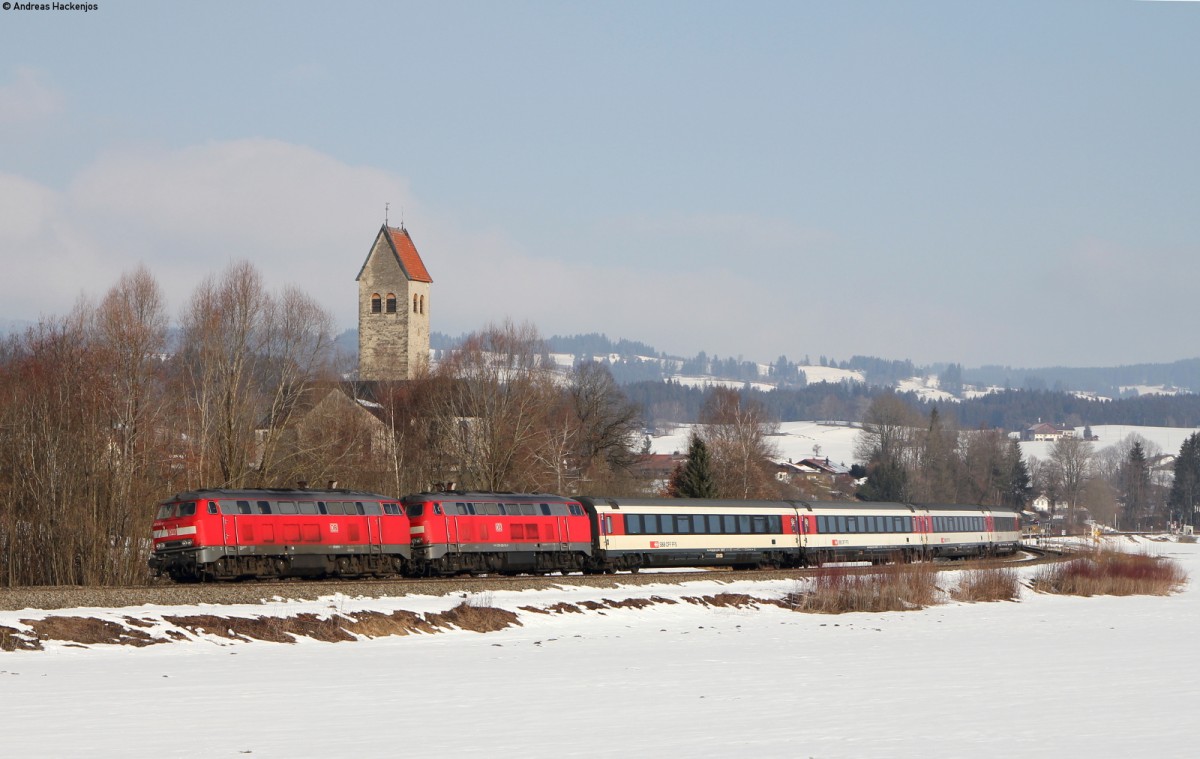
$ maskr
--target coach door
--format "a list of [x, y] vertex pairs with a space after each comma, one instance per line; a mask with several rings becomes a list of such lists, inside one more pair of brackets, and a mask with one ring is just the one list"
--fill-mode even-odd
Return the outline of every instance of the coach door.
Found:
[[[798, 533], [798, 538], [800, 546], [804, 548], [808, 548], [810, 530], [809, 517], [805, 515], [791, 517], [793, 524], [793, 530]], [[798, 530], [796, 528], [798, 521]]]

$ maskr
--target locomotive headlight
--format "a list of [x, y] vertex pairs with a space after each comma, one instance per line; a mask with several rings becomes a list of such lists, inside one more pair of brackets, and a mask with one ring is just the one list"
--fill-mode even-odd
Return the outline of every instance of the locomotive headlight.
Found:
[[180, 542], [181, 547], [190, 547], [194, 545], [193, 539], [185, 539]]

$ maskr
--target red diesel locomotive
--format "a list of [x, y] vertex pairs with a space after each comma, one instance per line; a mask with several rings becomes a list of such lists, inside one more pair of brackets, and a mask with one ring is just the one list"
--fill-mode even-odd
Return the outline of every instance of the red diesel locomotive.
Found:
[[593, 523], [580, 501], [549, 494], [514, 494], [450, 492], [406, 496], [403, 501], [411, 525], [414, 566], [426, 574], [484, 573], [534, 573], [583, 571], [593, 567]]
[[158, 575], [165, 574], [177, 582], [285, 577], [358, 577], [400, 574], [410, 572], [411, 538], [409, 521], [397, 500], [383, 495], [350, 490], [212, 489], [181, 493], [160, 505], [153, 527], [153, 545], [149, 566]]

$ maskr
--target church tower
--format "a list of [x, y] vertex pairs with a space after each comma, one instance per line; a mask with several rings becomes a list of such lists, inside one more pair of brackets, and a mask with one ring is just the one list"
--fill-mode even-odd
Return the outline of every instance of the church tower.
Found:
[[356, 279], [359, 285], [359, 311], [358, 326], [359, 348], [359, 380], [412, 380], [418, 368], [428, 362], [430, 344], [429, 297], [432, 280], [408, 232], [404, 227], [392, 228], [385, 223], [381, 228]]

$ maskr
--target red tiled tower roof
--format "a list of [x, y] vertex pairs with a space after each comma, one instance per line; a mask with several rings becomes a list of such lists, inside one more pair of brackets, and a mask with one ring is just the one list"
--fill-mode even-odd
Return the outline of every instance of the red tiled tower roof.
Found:
[[387, 233], [391, 245], [403, 269], [410, 280], [431, 283], [433, 282], [409, 234], [405, 228], [392, 228], [385, 225], [384, 229]]

